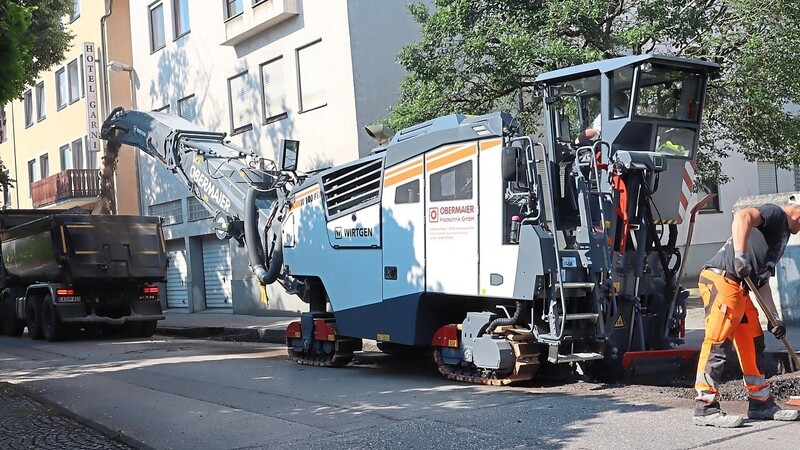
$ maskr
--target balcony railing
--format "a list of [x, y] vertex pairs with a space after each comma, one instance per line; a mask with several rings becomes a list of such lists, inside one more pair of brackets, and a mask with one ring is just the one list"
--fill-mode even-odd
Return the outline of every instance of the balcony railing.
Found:
[[74, 199], [96, 197], [100, 194], [100, 184], [99, 169], [70, 169], [35, 182], [31, 184], [32, 191], [33, 207], [37, 208], [53, 204], [62, 201]]

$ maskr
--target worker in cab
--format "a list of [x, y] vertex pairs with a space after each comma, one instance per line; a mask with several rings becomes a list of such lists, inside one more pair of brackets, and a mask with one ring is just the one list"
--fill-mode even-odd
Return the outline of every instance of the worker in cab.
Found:
[[[591, 126], [582, 131], [575, 140], [574, 144], [579, 146], [586, 145], [592, 145], [593, 141], [600, 140], [602, 123], [602, 114], [598, 114], [594, 120]], [[613, 100], [613, 118], [626, 117], [629, 105], [629, 99], [627, 94], [621, 90], [614, 91]]]
[[[777, 316], [767, 281], [784, 252], [790, 235], [800, 233], [800, 205], [789, 203], [782, 207], [772, 204], [741, 209], [734, 215], [731, 237], [701, 271], [698, 286], [705, 309], [705, 333], [699, 357], [695, 386], [697, 393], [693, 421], [694, 425], [731, 428], [740, 426], [744, 419], [740, 416], [725, 414], [720, 407], [718, 386], [726, 361], [725, 349], [734, 345], [738, 355], [745, 385], [748, 391], [748, 418], [758, 420], [774, 420], [791, 421], [799, 419], [800, 411], [781, 409], [772, 398], [769, 385], [757, 364], [757, 354], [765, 351], [764, 335], [759, 322], [758, 313], [743, 282], [744, 277], [749, 277], [764, 296], [771, 312]], [[781, 322], [769, 331], [778, 339], [782, 339], [787, 331]]]

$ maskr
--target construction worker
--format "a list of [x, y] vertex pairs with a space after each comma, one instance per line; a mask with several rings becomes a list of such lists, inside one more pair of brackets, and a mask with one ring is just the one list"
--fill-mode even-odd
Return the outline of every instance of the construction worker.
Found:
[[[733, 343], [738, 355], [748, 396], [748, 418], [759, 420], [797, 420], [800, 412], [795, 410], [782, 410], [775, 402], [770, 393], [769, 385], [757, 365], [756, 354], [764, 351], [764, 335], [759, 323], [758, 314], [742, 281], [748, 276], [765, 296], [769, 309], [776, 313], [767, 281], [784, 252], [790, 235], [800, 232], [800, 205], [790, 203], [783, 207], [768, 203], [756, 208], [743, 208], [734, 215], [731, 237], [704, 267], [700, 274], [698, 287], [705, 307], [705, 334], [699, 357], [695, 386], [697, 394], [693, 421], [695, 425], [731, 428], [742, 424], [742, 416], [727, 415], [720, 409], [718, 384], [725, 365], [725, 349]], [[785, 336], [785, 327], [781, 323], [769, 330], [778, 340]]]
[[[591, 126], [582, 131], [576, 138], [574, 142], [575, 145], [591, 145], [593, 141], [600, 138], [602, 122], [602, 114], [598, 114], [594, 120]], [[613, 118], [625, 117], [627, 115], [629, 99], [626, 93], [621, 90], [616, 90], [613, 95]]]

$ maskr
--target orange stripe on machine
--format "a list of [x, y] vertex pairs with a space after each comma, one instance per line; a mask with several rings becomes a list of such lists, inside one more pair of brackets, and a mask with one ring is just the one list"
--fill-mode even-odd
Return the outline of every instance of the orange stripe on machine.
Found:
[[477, 151], [477, 147], [474, 143], [467, 147], [439, 158], [428, 158], [426, 161], [428, 170], [433, 170], [441, 167], [475, 155]]
[[386, 178], [384, 182], [384, 188], [390, 187], [390, 186], [401, 183], [409, 179], [414, 178], [422, 174], [422, 163], [420, 160], [417, 165], [408, 170], [401, 172], [396, 175]]
[[290, 212], [302, 206], [320, 198], [319, 191], [319, 184], [314, 186], [301, 192], [296, 195], [296, 201], [291, 205]]
[[480, 142], [480, 147], [481, 151], [485, 151], [488, 150], [495, 148], [501, 144], [501, 139], [499, 138], [495, 138], [497, 139], [493, 139], [485, 140]]

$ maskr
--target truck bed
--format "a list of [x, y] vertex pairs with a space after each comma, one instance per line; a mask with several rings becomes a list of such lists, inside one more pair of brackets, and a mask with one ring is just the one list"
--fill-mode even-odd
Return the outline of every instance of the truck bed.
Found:
[[0, 213], [0, 241], [2, 252], [3, 284], [8, 285], [41, 281], [74, 283], [96, 279], [106, 281], [132, 279], [143, 282], [161, 282], [166, 276], [166, 253], [159, 219], [155, 217], [74, 214], [69, 212], [20, 211], [9, 214]]

